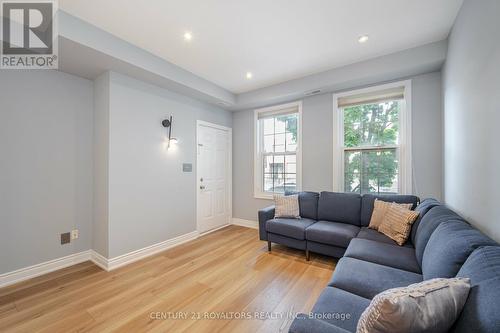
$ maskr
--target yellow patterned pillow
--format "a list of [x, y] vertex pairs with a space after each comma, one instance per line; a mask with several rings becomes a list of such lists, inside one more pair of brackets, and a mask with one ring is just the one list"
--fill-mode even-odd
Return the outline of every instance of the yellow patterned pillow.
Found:
[[394, 240], [400, 246], [404, 244], [408, 238], [411, 231], [411, 227], [414, 221], [415, 221], [419, 214], [418, 212], [403, 208], [396, 204], [392, 203], [387, 211], [384, 219], [380, 225], [378, 231], [384, 234]]
[[[371, 218], [368, 228], [372, 229], [377, 230], [384, 219], [387, 212], [392, 203], [390, 202], [383, 201], [378, 199], [375, 199], [374, 203], [374, 207]], [[410, 204], [399, 204], [393, 203], [407, 209], [411, 209], [411, 208], [413, 204], [409, 203]]]

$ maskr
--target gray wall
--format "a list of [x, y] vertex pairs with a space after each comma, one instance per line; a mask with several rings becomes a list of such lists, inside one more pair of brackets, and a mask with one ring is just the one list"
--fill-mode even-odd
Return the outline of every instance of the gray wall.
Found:
[[[196, 230], [196, 120], [199, 119], [230, 127], [232, 123], [231, 113], [195, 100], [113, 72], [110, 74], [109, 115], [109, 250], [108, 257], [113, 257], [182, 235]], [[164, 143], [166, 129], [161, 126], [161, 120], [173, 115], [173, 136], [179, 139], [178, 149], [165, 150]], [[182, 163], [193, 163], [193, 172], [189, 173], [182, 172]]]
[[[92, 197], [92, 81], [55, 71], [15, 71], [3, 70], [0, 74], [0, 157], [0, 274], [89, 249], [91, 245]], [[80, 238], [66, 245], [60, 245], [60, 233], [69, 231], [76, 228], [80, 230]]]
[[498, 138], [500, 119], [500, 40], [498, 36], [500, 29], [500, 2], [496, 0], [466, 0], [458, 16], [449, 38], [449, 49], [443, 75], [445, 146], [445, 202], [459, 212], [471, 222], [495, 239], [500, 241], [500, 207], [498, 203], [500, 184], [500, 157], [498, 145]]
[[94, 101], [93, 146], [93, 176], [94, 180], [93, 189], [93, 210], [92, 249], [107, 258], [109, 251], [109, 244], [108, 240], [109, 236], [109, 214], [108, 207], [109, 177], [108, 173], [109, 169], [109, 119], [110, 97], [110, 77], [109, 72], [106, 72], [94, 80]]
[[[0, 274], [93, 248], [103, 256], [110, 258], [196, 230], [196, 119], [203, 120], [231, 127], [233, 118], [230, 112], [116, 73], [105, 73], [93, 82], [56, 71], [2, 71], [0, 78], [0, 98], [2, 102], [0, 125], [0, 150], [2, 159], [0, 165]], [[180, 140], [177, 150], [165, 151], [164, 146], [165, 131], [160, 122], [171, 114], [174, 118], [173, 135]], [[60, 246], [60, 234], [76, 228], [80, 230], [80, 238], [66, 245]], [[184, 162], [193, 163], [193, 173], [182, 173], [182, 166]]]
[[[412, 77], [412, 130], [414, 170], [414, 192], [423, 198], [428, 197], [442, 198], [442, 118], [441, 75], [440, 71]], [[333, 184], [333, 99], [332, 94], [324, 94], [303, 99], [303, 189], [313, 191], [332, 190]], [[257, 210], [271, 204], [269, 200], [257, 199], [253, 198], [253, 180], [254, 138], [253, 109], [234, 113], [233, 118], [233, 217], [250, 220], [257, 220]]]
[[442, 98], [442, 77], [440, 72], [437, 72], [414, 77], [412, 81], [412, 148], [413, 170], [413, 192], [422, 198], [433, 197], [439, 200], [443, 200], [443, 123], [442, 119], [443, 115]]

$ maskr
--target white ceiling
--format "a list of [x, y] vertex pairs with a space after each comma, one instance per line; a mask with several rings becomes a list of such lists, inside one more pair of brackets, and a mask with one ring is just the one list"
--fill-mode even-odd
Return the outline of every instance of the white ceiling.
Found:
[[[60, 0], [58, 5], [61, 9], [218, 85], [234, 93], [241, 93], [352, 63], [445, 39], [449, 32], [463, 0], [248, 0], [152, 0], [145, 1], [129, 0]], [[357, 42], [358, 37], [365, 34], [369, 35], [369, 41], [363, 45]], [[183, 36], [186, 30], [192, 32], [193, 38], [191, 42], [184, 41]], [[250, 81], [245, 78], [247, 70], [254, 74]]]

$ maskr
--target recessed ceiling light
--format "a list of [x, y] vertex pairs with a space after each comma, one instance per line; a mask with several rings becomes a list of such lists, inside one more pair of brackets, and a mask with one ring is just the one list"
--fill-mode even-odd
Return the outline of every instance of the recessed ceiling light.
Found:
[[360, 43], [364, 43], [368, 41], [369, 37], [366, 35], [362, 35], [364, 36], [360, 36], [358, 39], [359, 44]]
[[193, 36], [192, 37], [192, 33], [188, 31], [184, 33], [184, 40], [187, 41], [191, 41]]
[[250, 72], [248, 72], [247, 71], [246, 76], [247, 79], [251, 79], [253, 76], [254, 75]]

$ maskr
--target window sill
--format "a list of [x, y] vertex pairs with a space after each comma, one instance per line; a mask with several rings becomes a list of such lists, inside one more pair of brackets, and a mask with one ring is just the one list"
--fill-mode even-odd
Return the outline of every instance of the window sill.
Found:
[[255, 193], [254, 196], [255, 199], [259, 199], [272, 200], [274, 199], [273, 194], [257, 193]]

